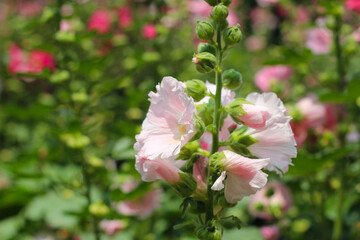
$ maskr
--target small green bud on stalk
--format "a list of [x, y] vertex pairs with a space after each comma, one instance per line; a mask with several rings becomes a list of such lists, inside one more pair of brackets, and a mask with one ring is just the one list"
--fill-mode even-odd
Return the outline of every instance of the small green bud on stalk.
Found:
[[225, 20], [227, 19], [223, 20], [219, 21], [221, 20], [212, 21], [212, 23], [214, 27], [215, 28], [220, 30], [221, 31], [222, 31], [227, 28], [229, 24], [227, 20]]
[[241, 30], [240, 29], [240, 25], [238, 24], [237, 26], [233, 26], [229, 27], [225, 30], [223, 34], [224, 42], [228, 45], [230, 46], [239, 43], [242, 36]]
[[205, 0], [205, 2], [207, 2], [210, 6], [214, 6], [218, 4], [218, 1], [216, 0]]
[[203, 121], [196, 115], [194, 115], [194, 119], [196, 130], [196, 132], [195, 135], [189, 140], [192, 141], [199, 139], [202, 136], [205, 131], [206, 127]]
[[197, 102], [203, 99], [207, 94], [207, 89], [203, 81], [195, 79], [196, 80], [190, 80], [185, 82], [186, 86], [185, 91], [186, 94], [194, 99], [195, 102]]
[[197, 50], [198, 50], [198, 53], [207, 52], [212, 53], [210, 54], [216, 55], [216, 50], [215, 46], [211, 45], [213, 44], [205, 43], [199, 43]]
[[242, 82], [242, 75], [238, 72], [233, 69], [229, 69], [229, 70], [224, 71], [223, 76], [223, 86], [231, 90], [235, 90], [239, 88], [241, 86]]
[[216, 64], [216, 57], [212, 54], [207, 52], [203, 52], [195, 55], [192, 60], [196, 65], [196, 69], [200, 72], [202, 73], [206, 73], [211, 71], [215, 68]]
[[197, 24], [196, 29], [196, 33], [199, 38], [203, 40], [211, 40], [213, 38], [214, 34], [214, 29], [212, 25], [208, 22], [204, 21], [198, 21]]
[[227, 17], [229, 13], [228, 9], [225, 5], [221, 4], [217, 4], [213, 9], [211, 15], [214, 20], [223, 21], [221, 20], [226, 20]]
[[173, 186], [178, 193], [183, 197], [188, 197], [196, 190], [197, 184], [196, 180], [195, 179], [191, 174], [187, 173], [181, 173], [180, 171], [179, 175], [181, 179], [181, 181], [179, 182], [175, 182]]
[[221, 0], [221, 1], [225, 6], [229, 6], [232, 2], [232, 0]]
[[193, 154], [197, 152], [198, 148], [200, 148], [201, 147], [198, 141], [191, 141], [193, 142], [189, 142], [182, 147], [178, 158], [177, 159], [185, 160], [190, 159]]

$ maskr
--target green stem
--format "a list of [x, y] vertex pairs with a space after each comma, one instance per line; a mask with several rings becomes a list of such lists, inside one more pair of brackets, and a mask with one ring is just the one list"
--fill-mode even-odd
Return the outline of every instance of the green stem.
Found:
[[[344, 196], [344, 184], [346, 180], [345, 171], [346, 173], [346, 163], [346, 159], [338, 159], [336, 166], [339, 173], [340, 186], [339, 186], [337, 199], [336, 208], [337, 215], [334, 223], [334, 227], [333, 231], [332, 240], [340, 240], [342, 235], [343, 208]], [[335, 44], [336, 59], [337, 63], [337, 69], [339, 84], [339, 91], [342, 93], [344, 90], [346, 85], [345, 78], [345, 68], [343, 60], [342, 52], [340, 40], [340, 36], [342, 21], [341, 16], [336, 16], [336, 25], [334, 29], [334, 38], [333, 40]], [[345, 143], [344, 136], [340, 136], [341, 147], [344, 147]], [[343, 112], [340, 112], [339, 117], [340, 123], [343, 118]]]
[[[88, 209], [89, 209], [92, 203], [91, 192], [91, 185], [90, 176], [87, 170], [87, 165], [84, 159], [82, 159], [82, 171], [85, 187], [85, 195], [87, 199], [87, 204]], [[98, 220], [96, 217], [96, 216], [91, 215], [92, 217], [93, 230], [95, 238], [95, 240], [101, 240], [100, 229], [99, 231], [98, 224]]]
[[[220, 116], [221, 102], [222, 80], [222, 58], [221, 35], [221, 30], [217, 28], [217, 65], [215, 69], [216, 75], [215, 74], [216, 85], [215, 106], [213, 123], [215, 131], [212, 134], [212, 143], [211, 154], [212, 154], [218, 151], [219, 145]], [[207, 198], [208, 200], [206, 205], [206, 222], [211, 221], [214, 216], [213, 209], [214, 205], [213, 192], [211, 189], [212, 184], [216, 177], [212, 171], [210, 167], [208, 167], [208, 175]]]

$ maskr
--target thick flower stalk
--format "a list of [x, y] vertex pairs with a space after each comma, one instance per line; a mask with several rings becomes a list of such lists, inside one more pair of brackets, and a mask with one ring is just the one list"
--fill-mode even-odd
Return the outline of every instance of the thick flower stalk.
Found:
[[[234, 90], [240, 87], [242, 82], [241, 74], [234, 69], [222, 70], [223, 54], [240, 41], [241, 37], [240, 25], [228, 26], [228, 10], [231, 0], [208, 0], [208, 4], [213, 7], [209, 21], [198, 21], [196, 28], [197, 36], [207, 43], [200, 43], [192, 61], [200, 73], [215, 72], [215, 83], [198, 80], [188, 80], [183, 83], [171, 77], [165, 77], [157, 87], [155, 92], [149, 94], [151, 105], [142, 126], [142, 131], [136, 137], [135, 149], [137, 153], [136, 158], [136, 168], [141, 175], [143, 181], [163, 180], [170, 184], [184, 200], [180, 207], [185, 212], [189, 207], [192, 213], [198, 214], [198, 221], [194, 221], [195, 235], [200, 239], [214, 240], [222, 238], [221, 222], [226, 209], [233, 206], [244, 197], [254, 194], [266, 186], [268, 175], [262, 169], [273, 171], [281, 175], [287, 171], [297, 153], [295, 141], [289, 122], [292, 118], [286, 115], [286, 110], [281, 100], [273, 93], [251, 93], [245, 98], [235, 98]], [[239, 227], [239, 219], [232, 215], [235, 224]]]

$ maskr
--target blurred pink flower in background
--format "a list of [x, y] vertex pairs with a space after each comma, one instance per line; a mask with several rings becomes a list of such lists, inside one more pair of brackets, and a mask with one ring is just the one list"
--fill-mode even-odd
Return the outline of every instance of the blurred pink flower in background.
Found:
[[[116, 203], [115, 204], [118, 213], [123, 215], [130, 216], [138, 216], [141, 220], [147, 217], [158, 207], [160, 203], [160, 199], [162, 191], [159, 189], [153, 190], [148, 192], [144, 195], [140, 197], [122, 202]], [[121, 188], [124, 193], [128, 193], [134, 189], [138, 186], [138, 182], [129, 182], [124, 184]]]
[[263, 189], [250, 197], [249, 206], [249, 211], [253, 216], [264, 219], [270, 221], [275, 218], [279, 218], [286, 214], [289, 209], [293, 204], [292, 196], [290, 190], [283, 184], [277, 181], [273, 181], [268, 183]]
[[263, 8], [259, 7], [254, 7], [256, 8], [251, 9], [250, 15], [252, 22], [253, 27], [255, 30], [256, 31], [263, 32], [264, 30], [271, 29], [275, 29], [278, 24], [278, 19], [275, 15]]
[[133, 23], [133, 19], [131, 9], [129, 6], [124, 6], [119, 8], [118, 8], [117, 12], [118, 16], [118, 23], [119, 27], [123, 28], [127, 28], [128, 27]]
[[253, 51], [259, 51], [265, 48], [265, 43], [264, 38], [259, 36], [253, 35], [249, 37], [246, 40], [245, 44], [248, 49], [248, 50]]
[[44, 6], [42, 2], [40, 1], [17, 1], [16, 9], [19, 14], [20, 15], [26, 17], [31, 17], [36, 16], [42, 13]]
[[261, 233], [263, 237], [267, 240], [278, 240], [281, 236], [281, 234], [279, 228], [276, 226], [265, 226], [261, 227]]
[[255, 78], [255, 83], [260, 90], [266, 92], [271, 90], [271, 86], [275, 83], [280, 81], [284, 82], [289, 80], [293, 73], [292, 68], [289, 67], [284, 65], [275, 65], [273, 66], [267, 66], [263, 67], [260, 71], [256, 73]]
[[325, 121], [326, 115], [326, 110], [325, 105], [320, 103], [317, 101], [317, 97], [313, 95], [311, 95], [306, 97], [299, 100], [296, 105], [305, 118], [304, 121], [306, 121], [307, 126], [311, 128], [316, 128], [320, 126]]
[[327, 54], [330, 52], [330, 48], [332, 41], [332, 34], [330, 30], [325, 28], [311, 28], [306, 31], [306, 44], [305, 42], [306, 47], [310, 49], [314, 54]]
[[356, 29], [353, 33], [353, 38], [356, 40], [354, 41], [360, 42], [360, 28]]
[[125, 224], [123, 221], [119, 220], [102, 220], [100, 223], [100, 227], [108, 236], [112, 236], [114, 235], [125, 228]]
[[69, 31], [73, 32], [74, 29], [73, 28], [71, 24], [68, 20], [61, 20], [60, 25], [60, 31], [68, 32]]
[[147, 24], [143, 26], [142, 30], [142, 34], [144, 38], [149, 39], [153, 39], [157, 37], [157, 31], [155, 25], [151, 24]]
[[346, 4], [345, 5], [347, 9], [355, 11], [360, 12], [360, 1], [358, 0], [346, 0]]
[[296, 23], [301, 24], [305, 24], [309, 22], [310, 22], [311, 18], [311, 14], [307, 8], [303, 6], [300, 6], [296, 8], [296, 15], [295, 19]]
[[111, 15], [108, 11], [102, 10], [98, 10], [94, 12], [93, 13], [88, 21], [87, 29], [90, 31], [95, 30], [100, 34], [103, 34], [109, 32], [111, 28], [112, 18], [111, 20]]
[[[40, 73], [46, 68], [50, 68], [53, 72], [55, 69], [55, 60], [52, 54], [41, 50], [33, 50], [27, 55], [16, 45], [11, 45], [9, 49], [9, 59], [8, 68], [9, 72], [13, 74], [18, 73]], [[29, 81], [34, 80], [26, 78], [23, 80]]]
[[210, 15], [211, 11], [212, 11], [212, 7], [204, 1], [202, 0], [191, 0], [189, 1], [188, 2], [188, 6], [191, 13], [197, 15], [203, 16], [207, 16]]
[[256, 1], [258, 4], [259, 5], [262, 7], [274, 6], [275, 5], [280, 1], [278, 0], [256, 0]]
[[229, 24], [229, 26], [235, 26], [240, 23], [239, 20], [238, 16], [237, 16], [236, 12], [230, 9], [229, 10], [229, 14], [227, 18], [227, 20]]

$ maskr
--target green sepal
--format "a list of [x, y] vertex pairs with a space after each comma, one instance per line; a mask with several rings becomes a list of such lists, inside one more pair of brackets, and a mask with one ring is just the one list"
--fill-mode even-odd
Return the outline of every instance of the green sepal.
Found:
[[194, 119], [195, 123], [196, 131], [195, 135], [189, 140], [191, 141], [198, 140], [203, 134], [204, 133], [206, 128], [204, 122], [196, 115], [194, 115]]
[[197, 48], [197, 52], [200, 53], [204, 52], [208, 52], [214, 55], [216, 55], [216, 50], [215, 46], [209, 43], [199, 43]]
[[173, 186], [178, 193], [183, 197], [188, 197], [196, 190], [197, 184], [195, 178], [191, 175], [192, 174], [179, 172], [179, 177], [180, 175], [181, 181], [179, 182], [175, 182]]
[[200, 148], [201, 147], [198, 141], [192, 141], [187, 143], [181, 148], [180, 153], [177, 159], [178, 160], [185, 160], [190, 159], [193, 154], [197, 152], [198, 148]]

